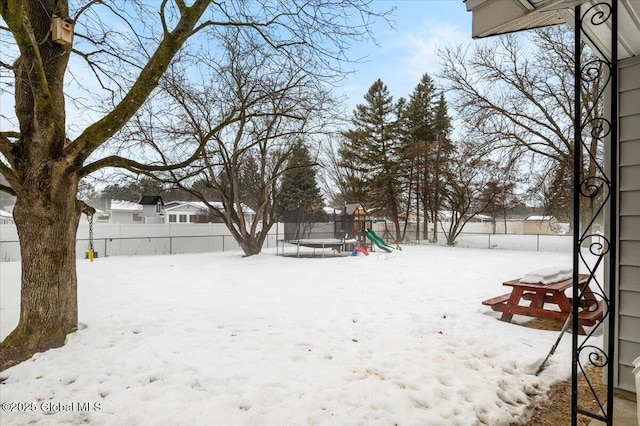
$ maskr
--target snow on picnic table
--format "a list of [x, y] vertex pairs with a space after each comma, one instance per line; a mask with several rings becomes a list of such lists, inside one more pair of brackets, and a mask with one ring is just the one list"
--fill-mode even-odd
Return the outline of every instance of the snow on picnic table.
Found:
[[[521, 419], [527, 406], [543, 396], [552, 383], [571, 376], [570, 337], [568, 333], [540, 376], [533, 374], [559, 335], [557, 331], [537, 330], [499, 321], [498, 315], [480, 301], [509, 291], [501, 283], [542, 267], [570, 264], [570, 254], [471, 249], [427, 246], [405, 246], [402, 252], [327, 258], [284, 258], [271, 251], [247, 258], [235, 253], [100, 258], [93, 262], [79, 260], [79, 331], [68, 336], [65, 346], [36, 355], [31, 359], [1, 373], [0, 398], [2, 403], [26, 403], [27, 412], [1, 411], [1, 424], [190, 425], [506, 425]], [[18, 322], [20, 264], [3, 262], [0, 274], [0, 337], [4, 338]]]

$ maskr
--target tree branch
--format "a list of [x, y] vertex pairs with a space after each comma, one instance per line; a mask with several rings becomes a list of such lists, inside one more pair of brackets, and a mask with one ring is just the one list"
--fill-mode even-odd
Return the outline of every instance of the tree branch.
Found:
[[37, 41], [33, 33], [33, 29], [28, 26], [28, 21], [24, 16], [24, 10], [25, 6], [22, 0], [5, 0], [0, 5], [0, 12], [4, 21], [6, 22], [18, 46], [20, 53], [20, 59], [24, 64], [24, 69], [29, 71], [30, 76], [31, 90], [33, 94], [36, 105], [42, 105], [49, 96], [49, 89]]
[[22, 187], [18, 175], [12, 169], [0, 161], [0, 174], [5, 177], [10, 186], [9, 185], [10, 190], [3, 189], [3, 191], [11, 194], [16, 195], [20, 191]]
[[12, 187], [0, 184], [0, 192], [4, 192], [14, 196], [18, 195], [17, 194], [13, 189]]
[[[146, 100], [157, 85], [160, 78], [166, 70], [174, 56], [186, 41], [191, 31], [210, 3], [210, 0], [196, 0], [192, 6], [184, 9], [179, 21], [173, 31], [165, 36], [129, 91], [115, 108], [103, 118], [86, 129], [73, 143], [69, 144], [65, 150], [65, 154], [80, 161], [84, 160], [95, 150], [122, 128]], [[92, 169], [97, 170], [94, 165], [103, 164], [103, 161], [93, 163]]]
[[82, 168], [80, 175], [83, 177], [103, 168], [108, 167], [122, 168], [136, 173], [147, 172], [157, 172], [168, 171], [186, 167], [201, 156], [204, 146], [201, 144], [195, 152], [188, 158], [180, 163], [159, 165], [155, 165], [140, 163], [133, 160], [118, 156], [109, 156], [101, 159], [89, 164]]

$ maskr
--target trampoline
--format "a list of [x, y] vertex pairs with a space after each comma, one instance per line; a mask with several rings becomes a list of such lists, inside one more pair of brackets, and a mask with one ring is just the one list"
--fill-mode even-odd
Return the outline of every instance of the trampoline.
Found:
[[[282, 256], [305, 257], [331, 257], [348, 255], [353, 245], [357, 243], [356, 239], [321, 238], [320, 238], [316, 239], [281, 240], [282, 244], [283, 244], [281, 254]], [[288, 254], [285, 253], [285, 244], [289, 244], [297, 246], [296, 251]], [[313, 249], [311, 250], [300, 250], [301, 247]], [[327, 253], [326, 249], [331, 249], [331, 252]], [[320, 253], [315, 252], [320, 248]]]
[[297, 245], [305, 247], [316, 248], [336, 248], [343, 247], [349, 244], [354, 244], [358, 241], [355, 239], [346, 239], [329, 238], [325, 239], [308, 239], [290, 240], [286, 242]]
[[280, 243], [282, 243], [281, 255], [286, 255], [285, 251], [288, 244], [296, 247], [295, 252], [288, 256], [303, 257], [318, 257], [341, 256], [350, 253], [355, 245], [366, 247], [367, 242], [361, 231], [371, 227], [371, 220], [363, 206], [359, 204], [345, 204], [342, 209], [326, 208], [322, 211], [314, 210], [308, 212], [301, 202], [296, 210], [288, 210], [283, 213], [284, 236], [282, 240], [278, 239], [276, 254], [280, 254]]

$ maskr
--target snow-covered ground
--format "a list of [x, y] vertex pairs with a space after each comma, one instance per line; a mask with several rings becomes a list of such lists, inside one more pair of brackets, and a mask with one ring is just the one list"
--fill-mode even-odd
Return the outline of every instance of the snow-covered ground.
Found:
[[[541, 331], [499, 321], [498, 315], [480, 301], [509, 291], [501, 283], [542, 267], [571, 265], [571, 254], [418, 246], [405, 246], [403, 251], [334, 258], [293, 258], [277, 256], [270, 250], [247, 259], [236, 253], [98, 258], [95, 262], [78, 261], [80, 331], [68, 336], [66, 346], [40, 354], [1, 373], [0, 399], [6, 411], [0, 412], [1, 424], [185, 425], [505, 425], [517, 420], [532, 401], [543, 396], [553, 382], [570, 377], [570, 334], [565, 335], [557, 351], [538, 378], [533, 374], [559, 335], [557, 331]], [[20, 264], [3, 262], [0, 274], [0, 338], [6, 336], [18, 322]]]

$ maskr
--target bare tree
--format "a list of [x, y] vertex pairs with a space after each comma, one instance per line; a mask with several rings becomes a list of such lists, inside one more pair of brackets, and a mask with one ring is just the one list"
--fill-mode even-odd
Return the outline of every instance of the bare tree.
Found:
[[330, 134], [324, 139], [319, 152], [319, 162], [321, 166], [318, 171], [318, 180], [325, 198], [330, 206], [340, 206], [357, 199], [349, 196], [349, 189], [347, 183], [349, 170], [340, 165], [341, 159], [338, 151], [343, 137], [339, 134]]
[[475, 151], [473, 147], [464, 143], [459, 155], [454, 155], [451, 159], [452, 164], [447, 176], [443, 198], [443, 206], [449, 217], [439, 217], [440, 226], [445, 235], [448, 245], [453, 246], [466, 224], [478, 214], [487, 210], [488, 206], [500, 195], [500, 191], [489, 191], [492, 183], [500, 179], [501, 174], [500, 169], [495, 162], [488, 159], [482, 154]]
[[[550, 171], [558, 167], [568, 171], [572, 170], [574, 154], [573, 125], [574, 88], [573, 31], [565, 27], [554, 27], [535, 31], [532, 43], [525, 43], [522, 35], [505, 35], [489, 42], [477, 44], [472, 50], [460, 47], [443, 49], [440, 53], [443, 66], [441, 76], [447, 83], [447, 89], [455, 93], [456, 98], [453, 104], [459, 116], [474, 139], [485, 145], [488, 152], [501, 151], [500, 155], [518, 161], [522, 167]], [[598, 77], [585, 83], [581, 89], [583, 114], [589, 124], [584, 130], [590, 142], [583, 169], [595, 174], [596, 160], [603, 153], [598, 141], [601, 129], [599, 121], [588, 118], [597, 117], [602, 101], [596, 96], [602, 84], [600, 69], [590, 74]], [[592, 63], [593, 56], [587, 48], [582, 46], [583, 64]], [[571, 197], [570, 188], [564, 188], [564, 193], [556, 195], [563, 197]]]
[[513, 169], [507, 166], [501, 165], [501, 171], [498, 175], [491, 177], [481, 192], [478, 202], [486, 207], [482, 212], [491, 216], [492, 232], [497, 233], [497, 222], [500, 217], [503, 221], [504, 233], [507, 233], [507, 213], [521, 203], [521, 199], [516, 193], [516, 187], [518, 180]]
[[[192, 73], [195, 68], [202, 77], [201, 81], [188, 81], [183, 72], [170, 71], [160, 84], [178, 107], [170, 120], [153, 120], [147, 125], [138, 119], [132, 133], [132, 137], [138, 136], [159, 153], [167, 153], [163, 136], [173, 141], [181, 141], [172, 152], [179, 158], [185, 148], [191, 145], [204, 147], [201, 156], [187, 167], [167, 173], [154, 173], [156, 178], [187, 191], [206, 204], [213, 214], [224, 222], [247, 256], [259, 253], [271, 227], [275, 220], [275, 202], [278, 197], [280, 177], [293, 167], [288, 161], [297, 143], [324, 129], [322, 118], [331, 107], [332, 99], [315, 72], [310, 58], [304, 60], [302, 51], [295, 62], [277, 52], [265, 51], [255, 38], [242, 37], [236, 29], [229, 29], [221, 34], [225, 55], [213, 56], [206, 52], [199, 52], [187, 66]], [[206, 182], [204, 188], [212, 189], [222, 204], [221, 208], [211, 203], [206, 193], [192, 185], [193, 181]], [[256, 220], [248, 224], [242, 212], [246, 207], [246, 199], [256, 212]], [[163, 161], [170, 163], [176, 160], [166, 154]]]
[[[7, 117], [9, 122], [17, 122], [17, 128], [0, 132], [0, 171], [7, 181], [0, 189], [16, 196], [14, 215], [20, 241], [22, 264], [21, 312], [18, 327], [0, 344], [3, 354], [12, 352], [27, 356], [35, 352], [63, 345], [66, 335], [77, 328], [77, 287], [75, 242], [78, 223], [84, 204], [76, 199], [80, 179], [106, 167], [124, 168], [138, 174], [170, 170], [202, 157], [204, 139], [197, 140], [169, 165], [162, 153], [139, 150], [135, 140], [108, 144], [154, 93], [162, 76], [188, 40], [194, 41], [193, 49], [216, 49], [215, 37], [222, 29], [236, 27], [250, 38], [260, 40], [262, 47], [287, 53], [287, 58], [295, 62], [303, 49], [317, 66], [312, 69], [325, 75], [337, 75], [349, 41], [369, 36], [368, 21], [375, 16], [366, 0], [321, 0], [280, 2], [231, 0], [223, 2], [209, 0], [145, 2], [112, 2], [90, 1], [69, 7], [67, 0], [0, 0], [3, 46], [0, 58], [4, 90], [15, 97], [15, 116]], [[73, 39], [53, 41], [50, 29], [55, 17], [75, 22]], [[68, 84], [86, 88], [82, 95], [65, 96], [65, 77]], [[72, 127], [68, 120], [67, 109], [74, 107], [81, 113]], [[355, 10], [359, 21], [345, 20]]]

